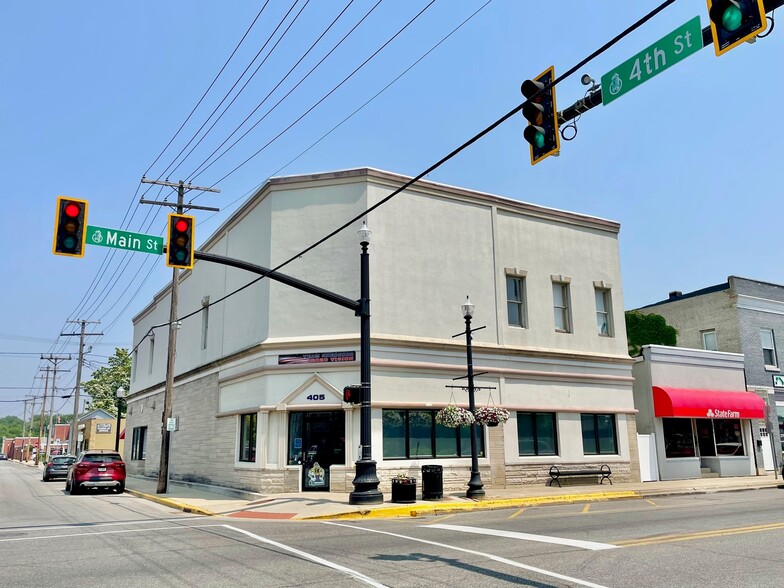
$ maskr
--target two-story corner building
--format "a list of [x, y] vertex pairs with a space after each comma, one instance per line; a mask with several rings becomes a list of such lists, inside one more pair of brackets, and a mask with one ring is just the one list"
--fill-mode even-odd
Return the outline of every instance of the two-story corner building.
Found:
[[780, 466], [782, 441], [784, 430], [784, 373], [782, 369], [782, 356], [778, 350], [778, 344], [784, 336], [784, 286], [730, 275], [726, 282], [685, 294], [679, 291], [670, 292], [668, 299], [637, 309], [641, 312], [662, 315], [678, 332], [678, 346], [683, 347], [743, 354], [744, 358], [745, 390], [757, 392], [765, 401], [768, 408], [765, 420], [752, 420], [757, 463], [769, 471]]
[[[487, 488], [545, 482], [551, 464], [609, 464], [617, 480], [639, 479], [631, 372], [623, 316], [617, 223], [422, 180], [368, 213], [371, 315], [372, 454], [384, 492], [397, 472], [417, 475], [424, 464], [442, 465], [444, 489], [465, 490], [471, 465], [469, 429], [450, 429], [435, 423], [436, 412], [451, 403], [468, 406], [467, 392], [454, 386], [465, 382], [467, 356], [464, 337], [452, 337], [466, 328], [460, 307], [468, 294], [475, 306], [473, 352], [477, 406], [496, 404], [510, 409], [511, 417], [503, 426], [479, 428], [479, 467]], [[171, 478], [273, 493], [306, 490], [351, 491], [360, 433], [359, 407], [343, 402], [343, 387], [359, 383], [359, 320], [351, 311], [283, 284], [222, 265], [200, 261], [180, 278], [178, 316], [184, 318], [178, 331], [173, 409], [178, 429], [172, 433], [169, 468]], [[362, 169], [270, 179], [199, 247], [206, 251], [273, 268], [391, 195], [410, 178], [383, 171]], [[158, 475], [169, 327], [153, 328], [169, 321], [170, 288], [165, 288], [134, 319], [134, 347], [125, 457], [130, 475]], [[281, 272], [354, 300], [360, 297], [359, 221], [282, 268]]]

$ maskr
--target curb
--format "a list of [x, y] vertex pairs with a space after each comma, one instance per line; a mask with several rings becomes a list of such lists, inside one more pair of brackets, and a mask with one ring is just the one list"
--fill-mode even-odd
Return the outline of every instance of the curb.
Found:
[[607, 501], [625, 499], [637, 499], [642, 498], [642, 493], [635, 491], [620, 491], [585, 494], [578, 494], [507, 499], [491, 499], [478, 501], [447, 504], [416, 504], [409, 506], [388, 507], [329, 515], [321, 515], [301, 518], [298, 520], [324, 520], [333, 519], [350, 520], [376, 518], [390, 518], [406, 516], [415, 517], [422, 515], [429, 515], [450, 514], [456, 512], [461, 512], [544, 505]]
[[162, 498], [158, 496], [145, 493], [135, 490], [126, 488], [125, 492], [132, 495], [161, 504], [188, 513], [205, 515], [206, 516], [217, 516], [217, 513], [208, 510], [166, 498]]

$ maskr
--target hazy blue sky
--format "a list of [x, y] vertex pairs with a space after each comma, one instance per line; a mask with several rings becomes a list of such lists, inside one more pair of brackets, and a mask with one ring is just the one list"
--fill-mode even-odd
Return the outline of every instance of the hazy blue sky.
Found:
[[[237, 52], [182, 132], [158, 161], [153, 163], [217, 74], [261, 8], [261, 1], [127, 0], [123, 2], [4, 2], [0, 8], [0, 162], [3, 178], [0, 273], [6, 281], [0, 337], [0, 414], [22, 415], [22, 404], [10, 402], [41, 390], [40, 353], [77, 351], [77, 337], [57, 337], [77, 329], [66, 320], [101, 320], [90, 328], [105, 334], [90, 339], [89, 367], [101, 366], [117, 345], [131, 347], [132, 319], [171, 278], [162, 258], [90, 246], [82, 260], [51, 255], [51, 240], [56, 195], [69, 195], [90, 200], [89, 224], [162, 235], [167, 208], [136, 205], [148, 187], [139, 185], [142, 174], [218, 186], [222, 193], [202, 195], [195, 203], [221, 207], [220, 214], [196, 213], [200, 242], [269, 176], [371, 166], [409, 175], [417, 174], [521, 102], [520, 83], [551, 65], [561, 74], [655, 6], [659, 2], [494, 0], [387, 90], [309, 151], [304, 151], [383, 88], [480, 7], [486, 0], [383, 0], [340, 47], [250, 133], [213, 165], [194, 176], [193, 172], [256, 107], [347, 4], [346, 13], [226, 146], [272, 108], [378, 0], [299, 0], [263, 56], [302, 7], [303, 12], [226, 113], [178, 168], [167, 168], [236, 81], [294, 2], [271, 0]], [[717, 58], [708, 47], [609, 105], [592, 109], [579, 120], [576, 140], [563, 142], [561, 155], [531, 168], [521, 115], [509, 121], [429, 176], [432, 180], [620, 221], [624, 303], [627, 309], [661, 300], [671, 290], [689, 291], [722, 282], [731, 274], [784, 284], [778, 235], [783, 168], [781, 160], [784, 30], [775, 30], [771, 36]], [[584, 96], [581, 74], [601, 75], [698, 14], [707, 26], [707, 7], [702, 0], [681, 0], [557, 87], [560, 110]], [[335, 92], [245, 165], [224, 178], [314, 105], [426, 6], [422, 15]], [[58, 383], [60, 395], [73, 386], [77, 367], [72, 360]], [[70, 412], [70, 401], [58, 399], [54, 409]], [[260, 62], [259, 58], [235, 89], [233, 96]], [[156, 187], [145, 198], [160, 198]]]

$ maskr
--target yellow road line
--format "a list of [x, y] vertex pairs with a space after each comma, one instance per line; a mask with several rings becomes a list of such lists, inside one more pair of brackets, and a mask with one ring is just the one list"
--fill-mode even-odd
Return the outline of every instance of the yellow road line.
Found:
[[698, 539], [710, 538], [740, 534], [784, 529], [784, 522], [776, 523], [723, 529], [680, 534], [665, 535], [646, 538], [613, 542], [612, 544], [617, 546], [630, 547]]
[[653, 506], [658, 507], [659, 507], [659, 505], [653, 501], [649, 499], [646, 499], [646, 503], [647, 502]]
[[525, 511], [525, 508], [521, 508], [507, 518], [511, 519], [514, 519]]
[[582, 510], [582, 513], [586, 513], [589, 511], [591, 504], [589, 503], [587, 504], [585, 504]]

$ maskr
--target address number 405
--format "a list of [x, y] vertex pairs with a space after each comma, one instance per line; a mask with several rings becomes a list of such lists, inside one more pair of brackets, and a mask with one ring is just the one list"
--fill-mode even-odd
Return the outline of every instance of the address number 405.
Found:
[[325, 400], [325, 395], [323, 394], [311, 394], [306, 397], [307, 400], [312, 401], [316, 401]]

